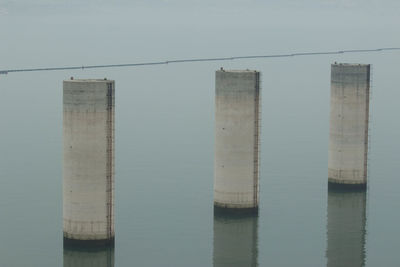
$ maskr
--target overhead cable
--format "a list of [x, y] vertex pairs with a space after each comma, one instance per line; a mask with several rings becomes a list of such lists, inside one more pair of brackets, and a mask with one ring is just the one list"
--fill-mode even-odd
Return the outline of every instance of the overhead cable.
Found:
[[338, 54], [351, 53], [361, 53], [378, 52], [396, 50], [400, 50], [400, 47], [393, 47], [391, 48], [361, 49], [345, 50], [334, 51], [316, 52], [306, 52], [283, 54], [257, 55], [238, 56], [228, 57], [200, 58], [179, 59], [173, 60], [137, 63], [117, 64], [96, 65], [55, 67], [35, 68], [9, 69], [4, 70], [0, 70], [0, 75], [4, 74], [20, 72], [51, 71], [64, 70], [78, 70], [104, 68], [134, 67], [157, 65], [163, 65], [179, 63], [202, 62], [222, 61], [226, 61], [248, 59], [276, 58], [280, 58], [302, 56], [332, 55]]

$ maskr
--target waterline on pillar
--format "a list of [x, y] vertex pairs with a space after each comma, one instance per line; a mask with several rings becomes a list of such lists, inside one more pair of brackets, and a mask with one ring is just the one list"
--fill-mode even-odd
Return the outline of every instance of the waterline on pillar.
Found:
[[68, 238], [64, 236], [63, 239], [63, 244], [64, 248], [79, 248], [90, 249], [94, 249], [98, 248], [99, 249], [109, 247], [114, 247], [115, 243], [115, 239], [114, 237], [107, 239], [103, 239], [93, 240], [95, 239], [89, 240], [81, 240]]
[[254, 215], [258, 215], [258, 205], [257, 207], [241, 208], [233, 208], [220, 205], [221, 204], [214, 203], [214, 215], [217, 216], [225, 216], [223, 215], [230, 216], [243, 216]]

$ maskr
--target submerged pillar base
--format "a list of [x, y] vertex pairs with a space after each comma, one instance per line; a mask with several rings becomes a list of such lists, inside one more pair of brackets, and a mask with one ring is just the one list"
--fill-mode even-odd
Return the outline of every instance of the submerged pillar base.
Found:
[[222, 207], [218, 205], [214, 204], [214, 215], [254, 215], [258, 215], [258, 207], [242, 208], [234, 208]]
[[367, 187], [367, 183], [361, 183], [357, 184], [353, 183], [352, 184], [348, 183], [341, 183], [330, 181], [328, 181], [328, 190], [337, 191], [366, 191]]
[[64, 236], [63, 238], [63, 242], [64, 248], [99, 248], [114, 247], [115, 239], [114, 237], [113, 237], [109, 239], [89, 240], [85, 240], [71, 239]]

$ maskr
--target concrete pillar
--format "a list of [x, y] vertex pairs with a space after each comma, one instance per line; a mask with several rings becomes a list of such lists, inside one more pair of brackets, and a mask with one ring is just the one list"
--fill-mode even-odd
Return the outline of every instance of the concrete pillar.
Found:
[[226, 214], [217, 212], [214, 215], [214, 224], [213, 228], [214, 232], [213, 245], [213, 267], [238, 267], [247, 266], [252, 267], [258, 266], [258, 217], [253, 214]]
[[216, 72], [216, 77], [215, 118], [215, 158], [214, 171], [215, 175], [214, 180], [214, 205], [216, 209], [227, 208], [234, 210], [257, 212], [259, 200], [259, 143], [260, 121], [260, 73], [256, 71], [230, 71], [222, 70]]
[[94, 249], [80, 249], [64, 248], [63, 253], [63, 267], [114, 267], [114, 249], [110, 247], [106, 248], [92, 250]]
[[366, 225], [366, 191], [343, 191], [330, 189], [328, 193], [327, 221], [327, 249], [326, 254], [328, 267], [345, 266], [365, 266], [365, 247]]
[[331, 185], [344, 185], [356, 187], [366, 188], [367, 178], [368, 131], [369, 109], [370, 71], [370, 65], [354, 64], [335, 64], [331, 65], [331, 92], [330, 115], [330, 138], [329, 149], [328, 180]]
[[114, 240], [114, 91], [114, 81], [108, 80], [68, 80], [63, 82], [63, 196], [63, 221], [64, 243], [84, 245], [98, 245], [113, 244]]

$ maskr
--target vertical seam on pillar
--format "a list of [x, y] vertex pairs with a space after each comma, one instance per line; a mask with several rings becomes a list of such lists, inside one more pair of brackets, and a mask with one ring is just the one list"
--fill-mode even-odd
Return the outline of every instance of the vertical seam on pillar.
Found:
[[112, 164], [113, 154], [113, 137], [112, 132], [113, 134], [112, 123], [113, 125], [112, 116], [112, 104], [113, 96], [112, 92], [113, 88], [112, 87], [112, 83], [107, 83], [107, 121], [106, 125], [107, 129], [107, 149], [106, 154], [107, 152], [106, 181], [107, 185], [106, 189], [107, 199], [107, 237], [109, 240], [112, 236], [111, 230], [112, 226], [112, 176], [113, 168]]
[[368, 138], [369, 118], [369, 104], [370, 84], [370, 65], [368, 65], [367, 68], [367, 77], [366, 96], [366, 103], [365, 122], [365, 128], [364, 137], [365, 135], [364, 142], [364, 178], [364, 182], [367, 182], [367, 176], [368, 152]]
[[253, 164], [254, 162], [253, 171], [253, 201], [254, 207], [258, 207], [258, 184], [259, 162], [259, 87], [260, 83], [259, 78], [259, 72], [255, 72], [255, 76], [256, 80], [255, 85], [255, 108], [254, 113], [255, 111], [254, 132], [254, 157]]
[[[340, 135], [339, 150], [340, 161], [339, 162], [340, 166], [339, 168], [338, 179], [342, 182], [343, 182], [345, 178], [342, 178], [343, 170], [343, 154], [344, 154], [343, 150], [344, 144], [343, 146], [344, 134], [344, 127], [345, 121], [344, 123], [344, 118], [345, 94], [346, 96], [344, 81], [343, 83], [343, 78], [341, 78], [340, 85], [340, 92], [341, 94], [339, 100], [340, 98]], [[342, 68], [340, 71], [343, 72]], [[340, 74], [343, 75], [343, 73]]]

